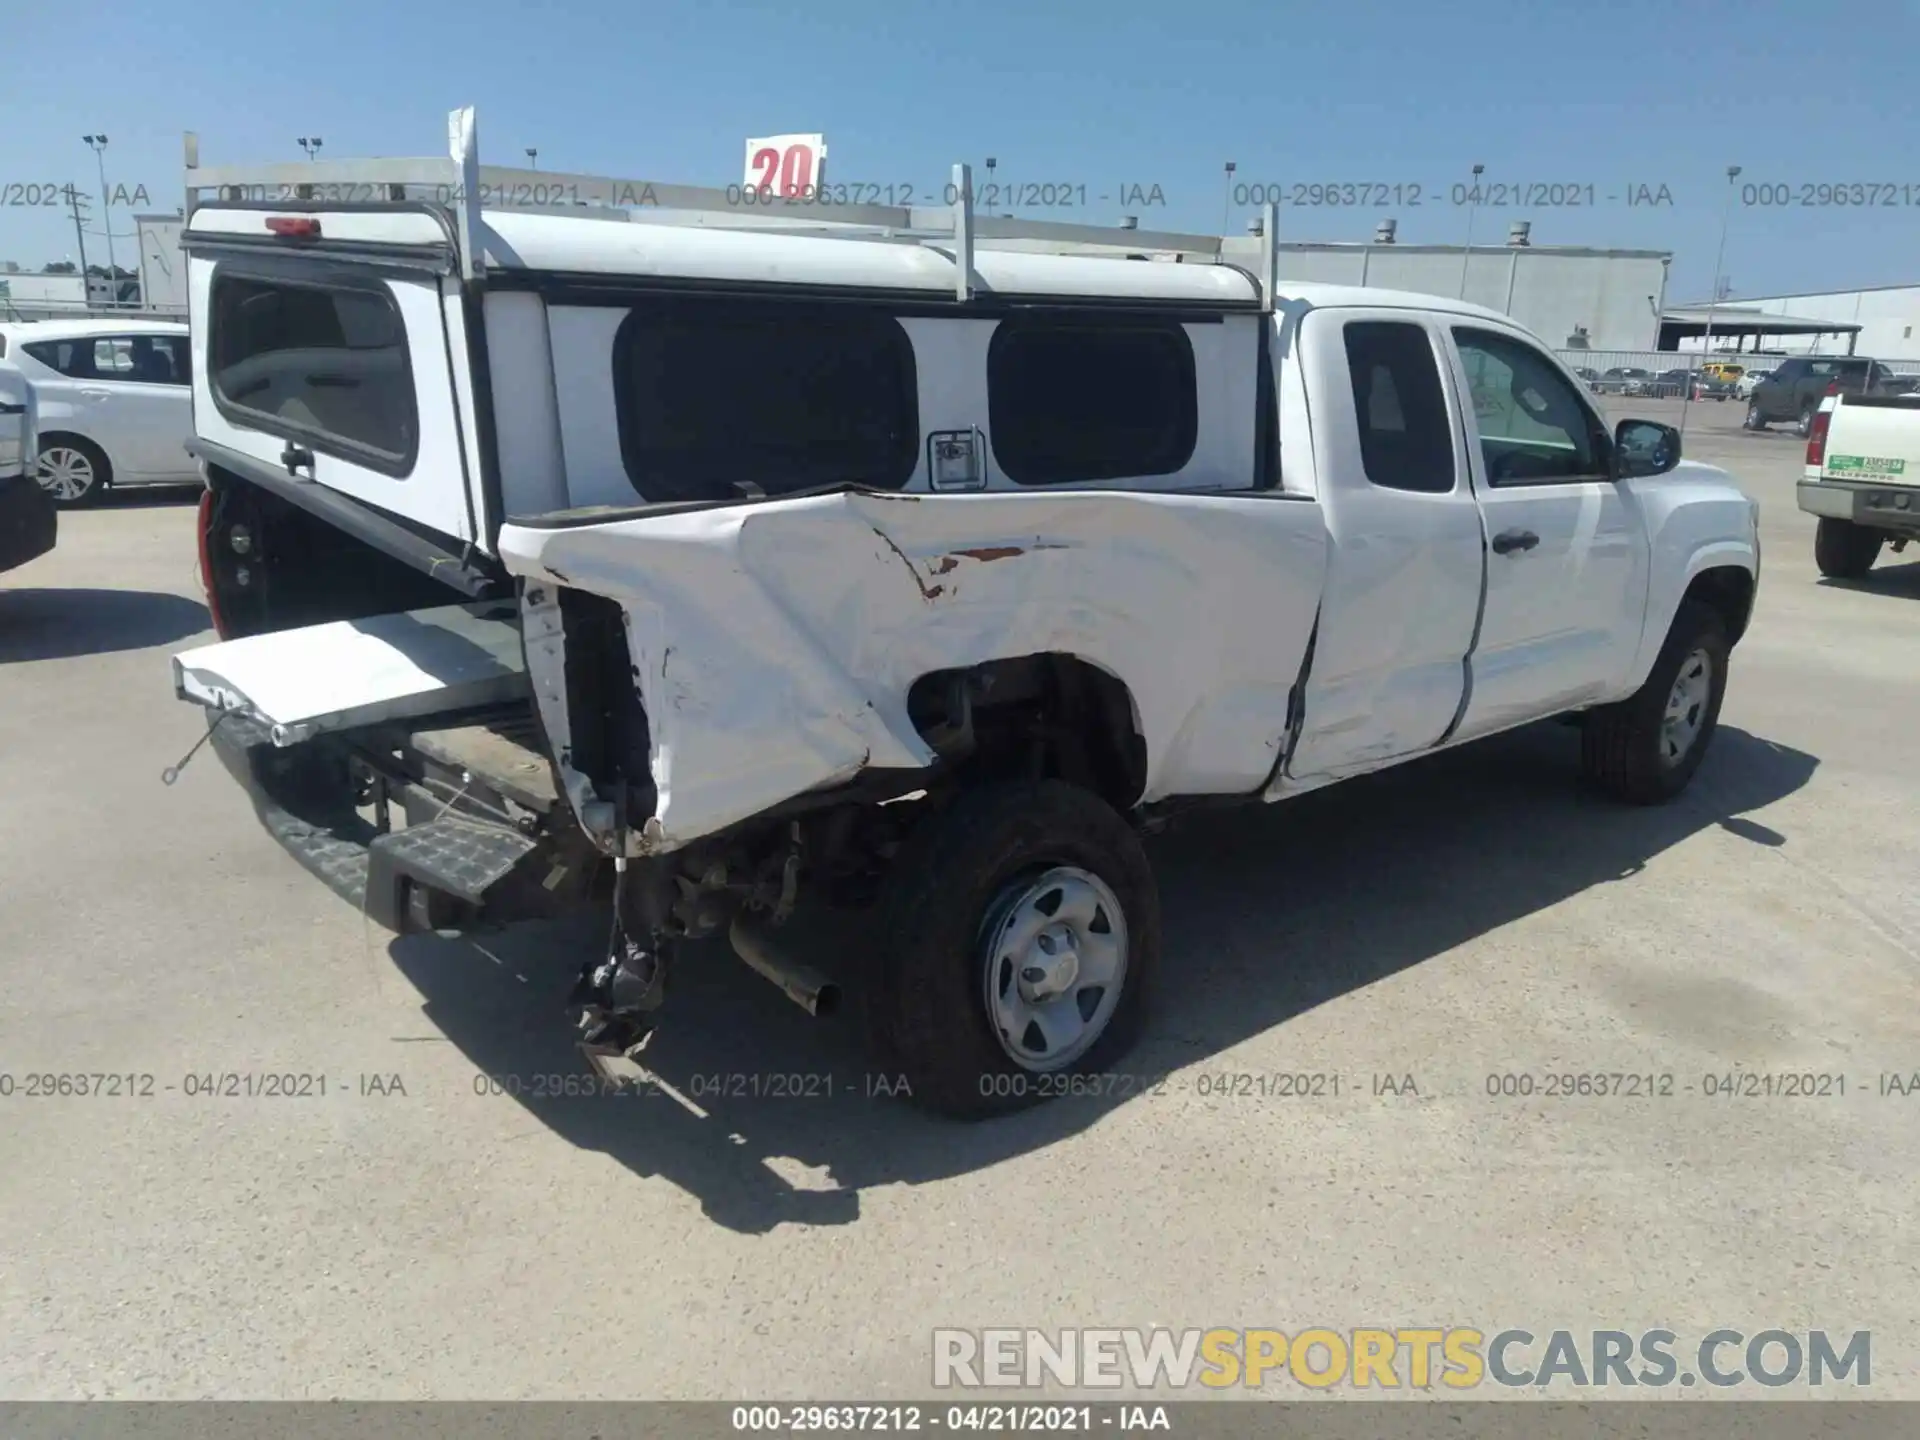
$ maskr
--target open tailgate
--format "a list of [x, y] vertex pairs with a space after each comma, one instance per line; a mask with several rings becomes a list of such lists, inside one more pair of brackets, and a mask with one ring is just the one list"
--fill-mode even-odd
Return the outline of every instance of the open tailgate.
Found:
[[515, 701], [529, 695], [516, 601], [494, 601], [446, 606], [322, 624], [236, 639], [184, 652], [173, 657], [176, 696], [216, 711], [239, 710], [267, 727], [276, 746], [289, 746], [325, 732]]

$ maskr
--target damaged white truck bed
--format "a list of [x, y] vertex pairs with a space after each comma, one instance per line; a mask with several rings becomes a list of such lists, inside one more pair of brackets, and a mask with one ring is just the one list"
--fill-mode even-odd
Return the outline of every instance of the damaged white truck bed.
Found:
[[[961, 166], [950, 211], [780, 204], [728, 209], [718, 191], [479, 168], [471, 112], [455, 113], [450, 159], [205, 170], [189, 144], [190, 256], [203, 566], [223, 642], [176, 658], [178, 693], [219, 713], [213, 741], [281, 840], [388, 925], [466, 925], [611, 899], [619, 922], [609, 953], [585, 964], [575, 997], [590, 1058], [633, 1052], [653, 1028], [683, 941], [716, 932], [810, 1011], [831, 1009], [839, 983], [784, 958], [774, 932], [809, 895], [882, 906], [884, 945], [857, 968], [873, 1043], [929, 1106], [966, 1117], [992, 1114], [1049, 1093], [1018, 1078], [1107, 1066], [1138, 1034], [1160, 957], [1159, 906], [1138, 830], [1185, 805], [1284, 797], [1549, 716], [1578, 722], [1587, 776], [1631, 802], [1676, 795], [1705, 756], [1759, 575], [1755, 509], [1723, 473], [1685, 461], [1670, 427], [1629, 419], [1610, 431], [1551, 352], [1501, 314], [1432, 297], [1280, 282], [1270, 239], [1226, 240], [979, 218]], [[483, 203], [534, 184], [566, 202], [538, 212]], [[332, 186], [364, 187], [382, 202], [341, 207]]]

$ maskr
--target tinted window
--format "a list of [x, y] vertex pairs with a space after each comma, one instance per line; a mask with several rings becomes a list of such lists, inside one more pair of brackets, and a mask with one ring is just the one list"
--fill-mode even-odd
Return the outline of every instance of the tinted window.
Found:
[[1454, 335], [1474, 398], [1486, 471], [1491, 484], [1527, 484], [1604, 477], [1610, 470], [1605, 434], [1575, 388], [1538, 349], [1510, 337], [1477, 329], [1457, 328]]
[[1371, 483], [1390, 488], [1431, 493], [1451, 492], [1455, 481], [1454, 451], [1439, 371], [1430, 336], [1422, 326], [1399, 322], [1355, 322], [1345, 326], [1345, 343], [1364, 468]]
[[27, 355], [63, 375], [77, 379], [99, 379], [102, 373], [96, 364], [97, 344], [91, 336], [81, 338], [31, 342], [20, 347]]
[[989, 346], [988, 399], [993, 455], [1006, 476], [1022, 485], [1066, 484], [1174, 474], [1184, 468], [1194, 453], [1198, 430], [1195, 364], [1190, 340], [1180, 323], [1159, 320], [1026, 316], [1001, 321]]
[[316, 447], [397, 476], [409, 470], [417, 444], [418, 419], [403, 322], [390, 292], [376, 284], [350, 287], [216, 274], [212, 291], [210, 353], [213, 392], [223, 412], [236, 422], [312, 443]]
[[622, 451], [629, 479], [642, 496], [653, 501], [735, 499], [758, 492], [773, 495], [839, 483], [898, 488], [917, 467], [919, 440], [916, 373], [911, 342], [897, 320], [883, 312], [849, 305], [724, 298], [665, 297], [635, 307], [615, 336], [614, 367]]

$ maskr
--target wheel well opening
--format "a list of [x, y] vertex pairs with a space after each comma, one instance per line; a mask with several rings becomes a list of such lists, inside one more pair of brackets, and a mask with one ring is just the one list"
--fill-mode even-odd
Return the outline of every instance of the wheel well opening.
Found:
[[111, 481], [112, 463], [102, 447], [88, 436], [59, 429], [38, 431], [36, 442], [42, 451], [54, 444], [63, 444], [77, 448], [83, 448], [97, 459], [99, 473], [98, 480], [102, 485]]
[[1146, 751], [1134, 698], [1124, 681], [1096, 665], [1071, 654], [1048, 652], [927, 673], [915, 681], [908, 694], [908, 712], [919, 734], [940, 757], [966, 778], [1059, 778], [1094, 792], [1123, 812], [1137, 803], [1146, 785]]
[[1744, 633], [1750, 619], [1754, 595], [1754, 578], [1751, 572], [1737, 565], [1708, 569], [1693, 578], [1685, 596], [1710, 606], [1721, 616], [1731, 644], [1737, 643]]

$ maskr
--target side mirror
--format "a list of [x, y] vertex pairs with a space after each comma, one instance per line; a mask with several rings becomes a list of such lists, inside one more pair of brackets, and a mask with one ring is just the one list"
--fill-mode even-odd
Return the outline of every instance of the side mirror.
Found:
[[1681, 434], [1675, 427], [1652, 421], [1628, 419], [1620, 422], [1615, 431], [1615, 479], [1623, 479], [1662, 474], [1675, 469], [1681, 459]]

